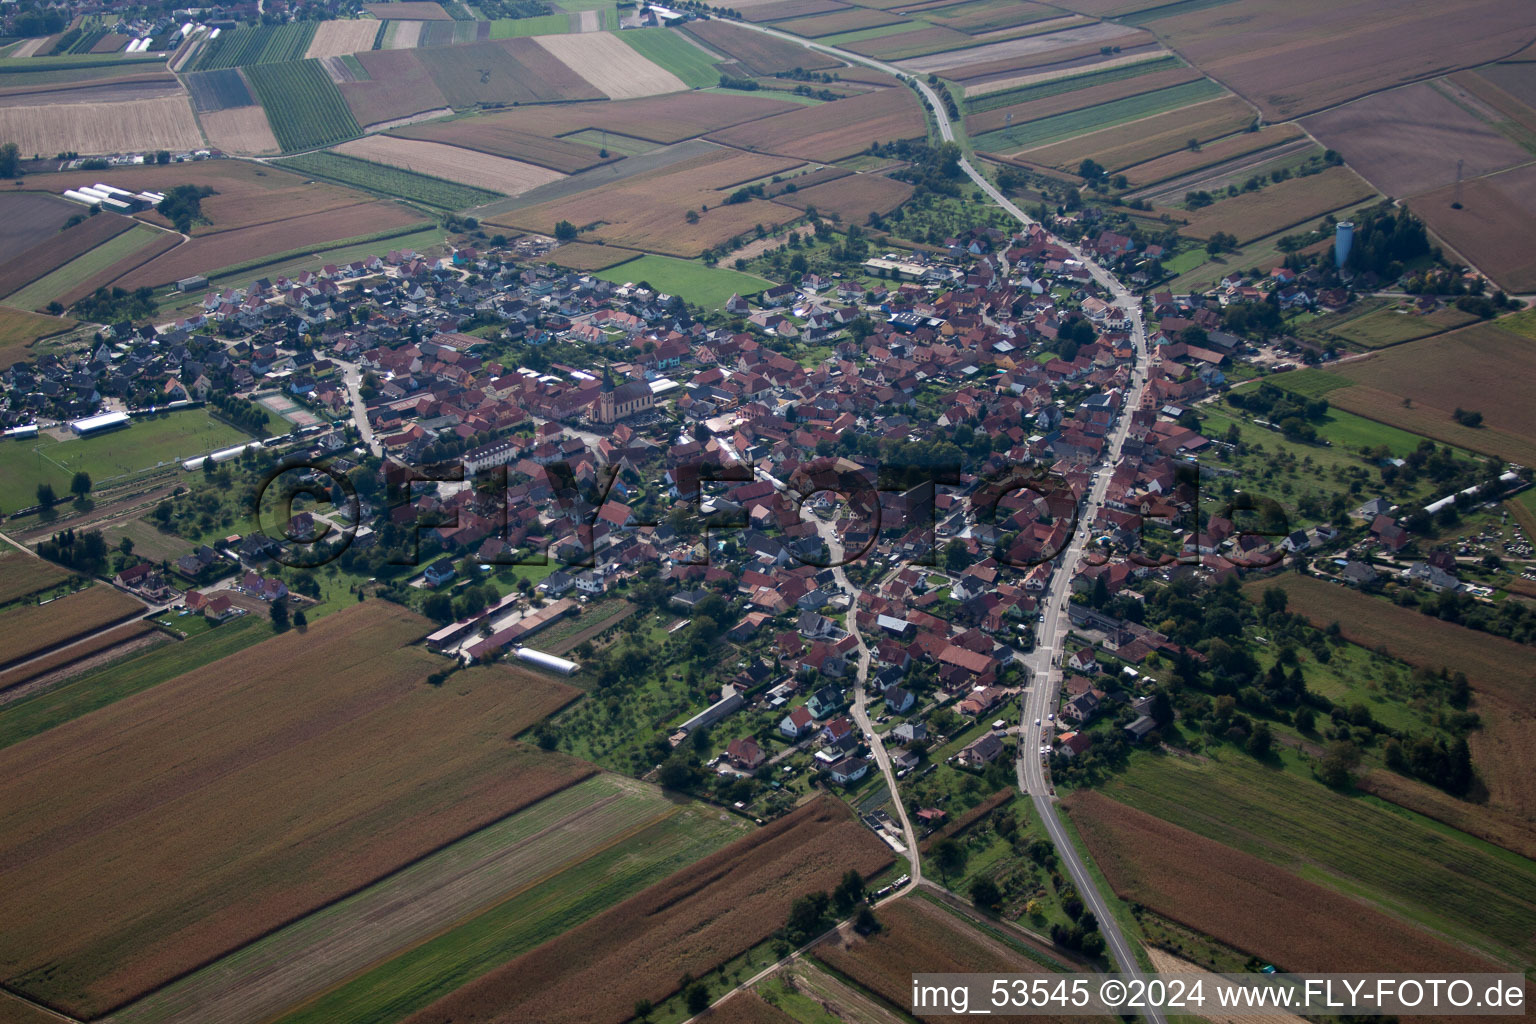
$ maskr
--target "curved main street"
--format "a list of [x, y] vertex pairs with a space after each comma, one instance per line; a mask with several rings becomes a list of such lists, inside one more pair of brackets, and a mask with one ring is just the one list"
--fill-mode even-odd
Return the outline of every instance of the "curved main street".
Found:
[[[1070, 594], [1070, 575], [1090, 534], [1091, 525], [1104, 499], [1113, 466], [1117, 463], [1129, 426], [1131, 412], [1140, 407], [1148, 377], [1149, 355], [1140, 302], [1127, 287], [1073, 244], [1052, 238], [1086, 266], [1095, 280], [1131, 318], [1135, 358], [1131, 384], [1122, 403], [1119, 422], [1099, 464], [1067, 549], [1058, 556], [1048, 590], [1042, 601], [1035, 650], [1026, 660], [1031, 679], [1022, 702], [1018, 771], [1020, 789], [1030, 796], [1037, 816], [1044, 824], [1084, 904], [1094, 913], [1114, 965], [1125, 974], [1141, 975], [1134, 952], [1082, 858], [1061, 823], [1052, 789], [1038, 754], [1047, 720], [1060, 688], [1060, 653], [1067, 631], [1066, 605]], [[924, 98], [935, 119], [941, 139], [955, 142], [954, 129], [940, 96], [923, 79], [891, 64], [741, 20], [736, 25], [909, 80]], [[1005, 196], [962, 155], [958, 165], [986, 196], [1025, 226], [1038, 224]], [[863, 714], [863, 683], [869, 655], [860, 639], [861, 665], [856, 717], [868, 733], [868, 716]], [[872, 745], [899, 810], [902, 802], [877, 738]], [[1166, 1024], [1162, 1012], [1151, 1008], [1144, 1013], [1153, 1024]], [[918, 875], [916, 851], [912, 851], [914, 884]], [[903, 808], [902, 823], [911, 836]]]

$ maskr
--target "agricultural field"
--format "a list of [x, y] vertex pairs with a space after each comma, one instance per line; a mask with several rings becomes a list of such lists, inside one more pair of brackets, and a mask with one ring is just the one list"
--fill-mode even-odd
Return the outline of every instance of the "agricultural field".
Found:
[[[1286, 574], [1273, 582], [1288, 593], [1291, 608], [1321, 627], [1337, 620], [1346, 639], [1372, 650], [1379, 647], [1408, 664], [1438, 672], [1442, 667], [1465, 672], [1478, 698], [1473, 707], [1482, 715], [1483, 726], [1469, 737], [1474, 763], [1495, 807], [1528, 817], [1536, 810], [1531, 784], [1536, 721], [1530, 714], [1524, 680], [1528, 678], [1529, 648], [1506, 639], [1473, 630], [1345, 588], [1311, 578]], [[1257, 584], [1249, 584], [1250, 596], [1258, 590]]]
[[108, 103], [90, 102], [0, 106], [0, 137], [16, 143], [23, 153], [54, 153], [70, 151], [86, 154], [105, 154], [158, 149], [187, 150], [202, 146], [202, 138], [186, 96], [179, 93], [147, 99], [129, 99]]
[[[1334, 366], [1326, 372], [1353, 385], [1330, 391], [1327, 397], [1335, 406], [1432, 438], [1527, 465], [1536, 460], [1536, 436], [1529, 414], [1527, 382], [1536, 370], [1536, 356], [1528, 339], [1493, 324], [1481, 324], [1387, 349], [1367, 359]], [[1452, 415], [1456, 407], [1483, 412], [1484, 426], [1473, 430], [1454, 421]]]
[[[307, 249], [316, 252], [367, 235], [378, 235], [423, 224], [420, 213], [400, 204], [381, 200], [197, 237], [129, 273], [117, 283], [126, 288], [163, 285], [196, 274], [214, 275], [235, 265], [261, 265], [264, 260], [288, 254], [299, 255]], [[237, 257], [237, 263], [225, 262]]]
[[1294, 124], [1266, 125], [1257, 132], [1242, 132], [1199, 147], [1196, 151], [1187, 149], [1124, 168], [1123, 172], [1133, 187], [1143, 187], [1168, 182], [1247, 157], [1255, 161], [1267, 159], [1267, 152], [1302, 138], [1304, 134]]
[[308, 174], [444, 210], [464, 209], [496, 198], [496, 193], [470, 187], [440, 178], [334, 152], [307, 154], [281, 161], [280, 165]]
[[430, 177], [461, 183], [478, 192], [492, 193], [477, 201], [482, 204], [500, 195], [516, 195], [542, 184], [562, 179], [563, 174], [531, 164], [430, 141], [374, 135], [338, 146], [336, 152], [347, 156], [400, 168]]
[[1385, 971], [1439, 970], [1486, 971], [1497, 966], [1362, 904], [1350, 903], [1348, 913], [1339, 912], [1346, 897], [1260, 859], [1090, 790], [1073, 794], [1065, 805], [1093, 858], [1118, 895], [1287, 971], [1324, 970]]
[[45, 590], [57, 585], [70, 577], [70, 572], [50, 562], [25, 554], [8, 544], [0, 544], [0, 605], [5, 605], [20, 598]]
[[[608, 161], [621, 159], [620, 136], [610, 146], [588, 145], [568, 137], [563, 139], [552, 138], [506, 126], [518, 120], [518, 114], [508, 115], [486, 115], [428, 124], [413, 125], [392, 130], [390, 136], [402, 139], [411, 139], [458, 148], [472, 154], [506, 158], [565, 174], [575, 173]], [[609, 148], [610, 154], [606, 160], [601, 155], [601, 148]], [[596, 132], [591, 142], [598, 143]]]
[[[1459, 191], [1454, 184], [1409, 200], [1406, 205], [1443, 241], [1507, 291], [1515, 295], [1536, 291], [1536, 256], [1528, 244], [1536, 225], [1536, 165], [1526, 164], [1520, 167], [1464, 182]], [[1462, 209], [1453, 206], [1459, 193]]]
[[754, 151], [773, 153], [819, 161], [832, 161], [855, 155], [868, 148], [871, 142], [924, 137], [927, 129], [922, 107], [909, 89], [888, 89], [813, 107], [803, 108], [714, 133], [709, 137], [714, 141]]
[[1091, 44], [1095, 47], [1125, 45], [1126, 39], [1141, 35], [1137, 29], [1104, 22], [1064, 29], [1062, 31], [974, 46], [968, 46], [974, 41], [967, 37], [962, 45], [970, 47], [902, 60], [903, 69], [916, 74], [938, 73], [943, 74], [972, 65], [988, 64], [1004, 60], [1017, 62], [1018, 66], [1029, 66], [1029, 58], [1063, 48]]
[[[800, 217], [799, 212], [757, 199], [735, 204], [723, 204], [732, 189], [744, 183], [762, 179], [795, 166], [797, 162], [763, 155], [713, 151], [588, 191], [482, 218], [487, 223], [553, 234], [555, 224], [563, 219], [589, 231], [588, 237], [661, 254], [692, 257], [760, 224], [775, 226]], [[684, 218], [687, 211], [697, 211], [708, 205], [693, 224]]]
[[1365, 348], [1379, 348], [1428, 337], [1466, 326], [1476, 321], [1476, 316], [1449, 306], [1429, 313], [1418, 313], [1408, 306], [1386, 306], [1346, 320], [1328, 328], [1328, 333], [1355, 345]]
[[32, 346], [38, 339], [67, 331], [75, 326], [75, 321], [66, 318], [43, 315], [8, 306], [0, 306], [0, 372], [17, 363], [25, 361], [33, 356]]
[[[0, 212], [4, 215], [0, 222], [0, 251], [10, 257], [27, 252], [37, 246], [59, 247], [60, 231], [71, 217], [81, 212], [81, 207], [55, 195], [14, 191], [0, 195]], [[16, 269], [10, 261], [0, 265], [0, 271], [8, 271], [10, 276], [0, 279], [14, 291]]]
[[366, 80], [341, 83], [337, 86], [359, 124], [372, 127], [432, 111], [448, 111], [449, 103], [416, 52], [382, 50], [356, 54], [356, 58], [368, 76]]
[[744, 20], [759, 22], [805, 17], [817, 14], [846, 9], [848, 5], [835, 0], [750, 0], [742, 6]]
[[14, 492], [31, 497], [39, 484], [48, 483], [62, 499], [68, 495], [71, 478], [76, 471], [87, 471], [97, 488], [117, 477], [130, 475], [249, 439], [248, 435], [212, 417], [205, 409], [197, 408], [136, 418], [126, 427], [110, 433], [58, 441], [45, 434], [32, 439], [0, 441], [0, 472]]
[[1042, 117], [977, 136], [974, 141], [977, 146], [988, 151], [1008, 153], [1029, 149], [1076, 136], [1132, 122], [1141, 122], [1154, 115], [1182, 109], [1224, 95], [1221, 87], [1207, 78], [1198, 79], [1150, 92], [1139, 93], [1089, 107]]
[[597, 245], [578, 242], [561, 244], [548, 255], [548, 259], [562, 267], [578, 271], [591, 271], [602, 270], [633, 259], [637, 256], [634, 251], [612, 246]]
[[956, 51], [974, 45], [975, 39], [967, 34], [948, 28], [925, 25], [915, 21], [911, 30], [888, 34], [872, 31], [860, 40], [839, 44], [850, 51], [886, 61], [893, 61], [943, 52], [947, 57], [954, 57]]
[[1042, 29], [1054, 27], [1045, 23], [1066, 21], [1061, 27], [1074, 26], [1083, 22], [1081, 18], [1061, 19], [1061, 9], [1039, 3], [1004, 0], [970, 0], [964, 3], [940, 5], [923, 11], [922, 17], [926, 20], [973, 35], [981, 35], [1023, 25], [1037, 25]]
[[596, 32], [536, 37], [536, 43], [610, 99], [623, 100], [682, 91], [689, 88], [680, 78], [649, 60], [636, 48], [627, 45], [614, 33]]
[[[964, 922], [951, 912], [920, 896], [909, 896], [882, 907], [876, 914], [883, 928], [867, 939], [849, 931], [825, 940], [812, 949], [811, 956], [870, 992], [890, 1006], [910, 1007], [913, 972], [992, 972], [1047, 975], [1051, 972], [1016, 948]], [[1053, 1022], [1067, 1019], [1058, 1017], [1007, 1015], [996, 1019], [1015, 1022], [1032, 1021]]]
[[[470, 670], [439, 689], [423, 682], [440, 661], [410, 644], [430, 624], [384, 601], [354, 606], [175, 679], [6, 749], [0, 761], [14, 766], [0, 795], [4, 831], [7, 919], [16, 923], [0, 941], [9, 985], [87, 1016], [101, 1013], [287, 920], [349, 893], [459, 836], [478, 829], [592, 774], [588, 765], [505, 741], [571, 697], [569, 686], [523, 673], [520, 700], [509, 701], [504, 667]], [[174, 865], [178, 887], [154, 885], [156, 865]], [[128, 808], [139, 808], [131, 834], [110, 826]], [[316, 687], [315, 666], [348, 665]], [[41, 912], [33, 907], [58, 907], [64, 892], [74, 913]], [[67, 779], [70, 798], [60, 802], [58, 785]], [[71, 870], [60, 871], [58, 857], [67, 850]], [[44, 770], [53, 784], [39, 787], [36, 774]]]
[[1528, 161], [1527, 151], [1468, 109], [1467, 102], [1447, 97], [1448, 84], [1423, 82], [1367, 97], [1304, 119], [1301, 124], [1324, 145], [1341, 153], [1351, 166], [1384, 193], [1399, 198], [1417, 195], [1455, 182], [1459, 167], [1466, 178], [1475, 178]]
[[1318, 173], [1294, 177], [1230, 198], [1222, 199], [1191, 214], [1190, 222], [1180, 229], [1180, 234], [1206, 239], [1218, 231], [1234, 235], [1241, 244], [1315, 220], [1326, 213], [1354, 205], [1373, 196], [1376, 192], [1361, 177], [1346, 167], [1331, 167]]
[[834, 58], [810, 51], [794, 43], [774, 38], [718, 20], [689, 22], [682, 30], [700, 41], [711, 51], [721, 53], [738, 62], [752, 75], [769, 75], [782, 71], [790, 71], [798, 67], [807, 70], [819, 70], [839, 66], [841, 62]]
[[618, 1024], [629, 1019], [638, 998], [659, 1002], [675, 991], [682, 973], [700, 976], [764, 939], [785, 919], [790, 903], [797, 894], [831, 888], [847, 869], [870, 877], [892, 862], [889, 849], [858, 822], [840, 801], [824, 797], [811, 802], [528, 953], [496, 969], [409, 1018], [412, 1024], [433, 1024], [450, 1020], [517, 1021], [538, 1019], [549, 1024]]
[[773, 28], [809, 38], [818, 38], [850, 32], [892, 25], [912, 25], [904, 16], [892, 12], [858, 7], [853, 7], [810, 16], [778, 21]]
[[1505, 30], [1523, 17], [1522, 0], [1474, 0], [1458, 5], [1455, 18], [1446, 18], [1443, 8], [1429, 4], [1394, 9], [1392, 17], [1383, 18], [1381, 6], [1369, 0], [1305, 0], [1279, 5], [1262, 0], [1236, 0], [1222, 5], [1220, 16], [1214, 18], [1204, 3], [1176, 10], [1150, 23], [1164, 41], [1190, 61], [1260, 107], [1266, 120], [1281, 121], [1452, 69], [1476, 65], [1505, 56], [1516, 47]]
[[253, 65], [243, 70], [247, 80], [266, 112], [274, 135], [284, 152], [318, 148], [361, 134], [361, 130], [336, 86], [317, 61], [307, 60], [275, 64]]
[[[702, 810], [668, 799], [658, 788], [605, 773], [580, 782], [460, 840], [344, 900], [308, 916], [114, 1015], [115, 1024], [150, 1024], [213, 1017], [230, 1024], [269, 1020], [284, 1010], [398, 954], [412, 965], [409, 979], [397, 979], [392, 1002], [407, 998], [427, 981], [446, 988], [448, 979], [421, 970], [426, 958], [416, 946], [425, 940], [445, 950], [438, 933], [504, 914], [500, 904], [509, 898], [524, 905], [547, 902], [551, 880], [569, 874], [586, 875], [608, 848], [622, 843], [642, 866], [652, 859], [646, 842], [691, 827], [701, 832], [699, 843], [666, 843], [668, 853], [697, 846], [700, 854], [743, 831], [740, 824], [714, 825]], [[372, 1019], [367, 1010], [354, 1004], [332, 1019]], [[322, 997], [321, 1004], [334, 1011], [343, 999], [333, 992]], [[501, 943], [516, 942], [520, 936], [503, 933]], [[361, 991], [364, 986], [348, 983], [341, 991]], [[313, 1007], [298, 1012], [313, 1016]]]
[[624, 31], [617, 37], [648, 61], [674, 75], [688, 88], [707, 88], [718, 84], [720, 72], [716, 69], [714, 56], [704, 51], [683, 33], [663, 28], [644, 28]]
[[318, 24], [311, 42], [302, 56], [311, 59], [345, 55], [361, 51], [371, 50], [379, 33], [380, 23], [374, 20], [355, 19], [326, 21]]
[[1456, 798], [1436, 788], [1384, 769], [1374, 769], [1355, 781], [1356, 789], [1528, 858], [1536, 861], [1536, 826], [1527, 817], [1487, 803], [1478, 804]]
[[660, 292], [678, 295], [689, 302], [710, 309], [721, 309], [733, 294], [751, 294], [772, 286], [772, 282], [741, 272], [663, 256], [646, 255], [596, 272], [595, 277], [621, 284], [646, 282]]
[[165, 634], [159, 633], [151, 622], [140, 619], [97, 633], [89, 638], [72, 643], [50, 654], [34, 658], [0, 673], [0, 691], [60, 670], [82, 660], [98, 657], [118, 649], [125, 651], [140, 649], [147, 635], [154, 634], [148, 642], [168, 640]]
[[1027, 160], [1048, 166], [1076, 170], [1083, 159], [1093, 159], [1108, 170], [1115, 171], [1187, 148], [1188, 140], [1192, 137], [1201, 143], [1226, 136], [1249, 126], [1253, 120], [1252, 109], [1235, 96], [1192, 104], [1180, 109], [1100, 130], [1028, 151]]
[[795, 1024], [796, 1019], [766, 1002], [762, 997], [751, 991], [743, 991], [734, 995], [724, 1003], [712, 1010], [709, 1018], [712, 1024]]
[[239, 70], [235, 67], [216, 71], [194, 72], [185, 75], [184, 80], [195, 110], [202, 113], [255, 105], [256, 101]]
[[883, 176], [870, 174], [855, 174], [840, 177], [835, 180], [800, 188], [792, 193], [780, 193], [774, 197], [776, 202], [803, 210], [813, 205], [819, 214], [837, 214], [844, 222], [862, 223], [872, 211], [885, 215], [912, 196], [913, 186]]
[[1109, 81], [1093, 82], [1094, 76], [1083, 76], [1080, 84], [1057, 90], [1045, 87], [1079, 81], [1075, 79], [1058, 80], [1033, 87], [991, 94], [967, 103], [967, 109], [978, 111], [966, 117], [967, 131], [978, 134], [998, 130], [1012, 123], [1020, 124], [1102, 104], [1128, 99], [1138, 95], [1202, 80], [1203, 76], [1193, 69], [1170, 66], [1132, 76], [1112, 77]]
[[19, 307], [41, 310], [54, 300], [63, 302], [65, 297], [74, 295], [80, 287], [102, 272], [169, 237], [174, 245], [175, 238], [153, 228], [135, 224], [128, 231], [117, 234], [9, 296], [9, 301]]
[[46, 652], [51, 648], [88, 634], [144, 611], [143, 603], [107, 585], [97, 583], [86, 589], [41, 605], [15, 603], [0, 611], [0, 667], [8, 667], [20, 661]]
[[395, 0], [395, 2], [364, 4], [363, 9], [380, 20], [391, 19], [430, 21], [434, 20], [452, 20], [452, 16], [447, 13], [440, 4], [429, 0]]
[[195, 70], [205, 71], [259, 64], [295, 62], [306, 57], [321, 23], [305, 21], [255, 27], [239, 27], [222, 32], [218, 38], [203, 43], [201, 52], [195, 62]]
[[[52, 201], [39, 205], [33, 201], [46, 197], [28, 193], [7, 195], [0, 203], [0, 210], [18, 216], [13, 240], [6, 240], [7, 251], [17, 254], [0, 265], [0, 295], [11, 295], [29, 283], [46, 275], [134, 226], [132, 219], [115, 214], [98, 214], [62, 231], [47, 227], [58, 213], [68, 215], [68, 210], [60, 210]], [[45, 219], [37, 223], [44, 231], [29, 230], [26, 220], [29, 214], [42, 214]], [[62, 225], [65, 217], [58, 217], [57, 225]]]
[[183, 93], [173, 75], [153, 73], [122, 77], [102, 82], [85, 81], [54, 86], [9, 89], [0, 95], [0, 104], [26, 106], [45, 104], [93, 103], [114, 103], [131, 100], [155, 99]]
[[[417, 54], [451, 107], [461, 109], [482, 105], [505, 106], [517, 103], [541, 103], [587, 99], [601, 99], [605, 94], [533, 38], [514, 38], [460, 46], [423, 49]], [[639, 60], [638, 54], [625, 47], [626, 56]]]
[[277, 153], [280, 149], [264, 108], [257, 106], [245, 106], [201, 114], [199, 120], [210, 145], [228, 154], [241, 155], [257, 155]]

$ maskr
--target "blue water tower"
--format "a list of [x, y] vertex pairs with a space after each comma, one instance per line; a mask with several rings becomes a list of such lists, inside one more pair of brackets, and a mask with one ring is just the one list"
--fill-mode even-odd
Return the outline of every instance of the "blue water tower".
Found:
[[1349, 255], [1352, 243], [1354, 226], [1351, 221], [1339, 221], [1336, 226], [1335, 246], [1336, 266], [1341, 270]]

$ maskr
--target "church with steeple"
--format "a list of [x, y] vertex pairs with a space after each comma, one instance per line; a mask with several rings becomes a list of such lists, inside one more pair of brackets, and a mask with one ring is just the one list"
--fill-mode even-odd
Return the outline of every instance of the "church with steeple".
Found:
[[615, 387], [609, 368], [605, 365], [602, 384], [592, 417], [594, 424], [611, 425], [638, 413], [651, 409], [654, 405], [654, 394], [646, 381], [630, 381]]

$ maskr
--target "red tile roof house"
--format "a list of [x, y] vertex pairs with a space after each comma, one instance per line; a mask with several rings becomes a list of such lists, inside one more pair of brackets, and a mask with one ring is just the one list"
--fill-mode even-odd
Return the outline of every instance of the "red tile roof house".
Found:
[[727, 747], [726, 758], [731, 764], [744, 771], [754, 771], [766, 761], [766, 756], [755, 739], [748, 737], [735, 739]]

